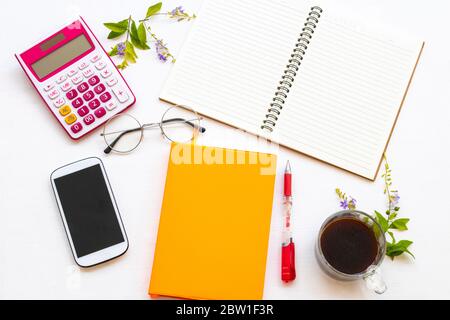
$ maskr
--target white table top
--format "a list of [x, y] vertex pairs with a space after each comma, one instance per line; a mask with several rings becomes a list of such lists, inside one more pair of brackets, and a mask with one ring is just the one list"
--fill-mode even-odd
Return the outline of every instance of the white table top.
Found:
[[[48, 112], [13, 56], [15, 52], [61, 25], [75, 12], [81, 13], [107, 49], [111, 46], [102, 22], [122, 20], [131, 13], [138, 18], [146, 12], [148, 0], [135, 5], [130, 13], [130, 2], [115, 0], [106, 2], [82, 0], [65, 1], [44, 0], [37, 2], [6, 1], [0, 13], [3, 28], [0, 55], [0, 95], [2, 106], [0, 147], [1, 153], [0, 188], [0, 298], [67, 298], [82, 299], [105, 298], [146, 299], [163, 193], [169, 146], [157, 133], [148, 132], [141, 148], [128, 156], [102, 155], [103, 140], [96, 134], [77, 142], [71, 141]], [[383, 267], [383, 274], [389, 288], [382, 298], [368, 291], [361, 282], [343, 283], [330, 279], [320, 271], [314, 258], [313, 247], [318, 228], [328, 215], [339, 210], [334, 188], [341, 187], [356, 198], [360, 209], [370, 212], [385, 209], [382, 178], [371, 182], [284, 148], [279, 149], [278, 173], [282, 172], [286, 160], [290, 159], [294, 175], [294, 233], [296, 240], [298, 277], [294, 284], [284, 285], [280, 280], [281, 197], [282, 175], [277, 175], [275, 200], [271, 228], [264, 295], [265, 299], [305, 299], [450, 298], [446, 273], [450, 268], [450, 209], [441, 207], [446, 200], [450, 178], [450, 107], [450, 43], [448, 39], [450, 3], [446, 1], [431, 1], [342, 0], [338, 9], [361, 19], [369, 18], [405, 31], [426, 41], [425, 49], [388, 149], [394, 181], [401, 195], [401, 213], [410, 218], [410, 230], [403, 236], [415, 241], [411, 248], [417, 259], [399, 258], [393, 262], [386, 258]], [[130, 242], [128, 253], [116, 260], [88, 270], [81, 270], [74, 264], [49, 182], [49, 175], [57, 167], [90, 156], [97, 156], [103, 159], [121, 211]], [[163, 64], [156, 59], [154, 51], [138, 52], [139, 62], [123, 72], [137, 98], [137, 103], [129, 112], [140, 119], [150, 121], [159, 119], [167, 105], [158, 100], [158, 95], [172, 67], [170, 63]], [[206, 118], [207, 133], [200, 143], [233, 147], [251, 146], [254, 137]], [[192, 24], [171, 22], [158, 18], [154, 23], [154, 31], [167, 41], [176, 57]], [[168, 10], [182, 3], [189, 11], [198, 12], [202, 1], [180, 1], [168, 0], [164, 8]], [[330, 0], [329, 6], [338, 6]]]

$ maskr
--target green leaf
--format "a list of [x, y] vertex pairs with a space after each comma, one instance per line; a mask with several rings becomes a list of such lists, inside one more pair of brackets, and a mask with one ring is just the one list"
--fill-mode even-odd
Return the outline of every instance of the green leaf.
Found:
[[394, 212], [390, 214], [388, 218], [388, 221], [392, 221], [393, 220], [397, 217], [397, 213], [395, 212]]
[[122, 35], [127, 31], [125, 30], [122, 32], [111, 31], [110, 33], [109, 33], [107, 38], [109, 39], [113, 39], [118, 37]]
[[392, 240], [392, 241], [394, 245], [396, 241], [394, 236], [393, 232], [389, 231], [387, 233], [389, 234]]
[[120, 32], [124, 33], [127, 30], [128, 26], [128, 19], [125, 19], [116, 23], [104, 23], [104, 26], [112, 31], [120, 33]]
[[127, 62], [134, 63], [136, 62], [137, 56], [132, 43], [128, 41], [126, 45], [125, 54], [124, 53], [124, 58]]
[[145, 27], [143, 23], [141, 22], [139, 25], [137, 32], [137, 35], [139, 40], [141, 44], [142, 45], [148, 49], [150, 48], [147, 45], [147, 32]]
[[406, 252], [414, 258], [414, 256], [408, 249], [408, 247], [414, 242], [407, 240], [402, 240], [396, 243], [387, 243], [386, 255], [392, 258], [393, 258], [402, 254]]
[[407, 223], [408, 223], [410, 219], [406, 218], [401, 218], [393, 221], [390, 226], [391, 229], [396, 229], [401, 231], [408, 230]]
[[379, 223], [384, 233], [385, 232], [388, 230], [389, 226], [387, 219], [381, 214], [377, 211], [375, 211], [376, 216], [375, 220]]
[[162, 6], [162, 2], [160, 2], [156, 4], [149, 7], [147, 11], [146, 18], [147, 18], [155, 14], [160, 11], [160, 10]]
[[128, 66], [128, 62], [125, 60], [123, 60], [121, 64], [117, 65], [117, 68], [121, 70], [123, 70]]
[[112, 56], [116, 56], [118, 52], [118, 49], [116, 44], [111, 50], [109, 53], [108, 51], [108, 55], [112, 57]]
[[132, 21], [130, 32], [130, 37], [131, 41], [135, 47], [139, 48], [139, 49], [141, 48], [141, 44], [139, 40], [137, 29], [135, 21]]
[[[130, 37], [131, 41], [135, 47], [142, 50], [146, 50], [150, 48], [149, 47], [145, 42], [141, 42], [139, 35], [138, 29], [136, 26], [136, 24], [134, 20], [131, 25], [130, 32]], [[145, 33], [145, 28], [144, 31]]]

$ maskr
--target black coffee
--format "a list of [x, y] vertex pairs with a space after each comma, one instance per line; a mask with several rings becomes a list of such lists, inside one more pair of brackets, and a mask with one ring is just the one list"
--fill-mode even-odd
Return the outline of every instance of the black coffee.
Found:
[[362, 222], [356, 219], [350, 218], [341, 218], [330, 223], [323, 231], [320, 239], [320, 243], [323, 254], [328, 263], [340, 272], [347, 274], [356, 274], [364, 271], [373, 263], [377, 256], [378, 250], [378, 242], [372, 229]]

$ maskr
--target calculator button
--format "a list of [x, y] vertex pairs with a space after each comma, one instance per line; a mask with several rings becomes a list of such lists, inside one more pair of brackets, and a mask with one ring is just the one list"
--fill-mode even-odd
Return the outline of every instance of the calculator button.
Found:
[[88, 81], [91, 86], [93, 86], [99, 83], [100, 81], [99, 77], [97, 76], [93, 76], [95, 77], [91, 77]]
[[81, 97], [80, 97], [76, 98], [76, 99], [72, 101], [72, 106], [76, 108], [78, 108], [82, 106], [83, 104], [83, 99], [82, 101]]
[[45, 86], [44, 87], [44, 91], [48, 92], [49, 91], [54, 88], [54, 83], [51, 83]]
[[75, 75], [77, 76], [72, 77], [72, 83], [75, 84], [75, 85], [80, 83], [83, 79], [84, 78], [80, 75]]
[[100, 84], [94, 88], [94, 90], [96, 94], [101, 94], [104, 90], [105, 92], [106, 87], [102, 84]]
[[101, 71], [101, 75], [103, 78], [107, 78], [112, 75], [111, 71], [107, 70], [109, 69], [105, 69]]
[[62, 97], [59, 98], [54, 101], [54, 106], [58, 108], [62, 106], [65, 102], [65, 99]]
[[81, 123], [78, 122], [73, 125], [71, 127], [72, 132], [76, 134], [77, 133], [82, 130], [83, 127], [82, 127]]
[[49, 98], [53, 100], [54, 99], [58, 97], [60, 93], [59, 92], [57, 89], [53, 89], [48, 95]]
[[86, 62], [81, 62], [83, 63], [79, 64], [78, 68], [81, 70], [82, 70], [88, 67], [89, 65], [89, 63], [85, 61]]
[[77, 110], [77, 113], [80, 114], [78, 115], [82, 117], [88, 114], [89, 113], [89, 109], [85, 106], [82, 107]]
[[81, 93], [86, 92], [84, 91], [88, 90], [89, 87], [87, 83], [85, 82], [81, 83], [79, 86], [78, 84], [77, 90]]
[[70, 114], [65, 118], [65, 122], [70, 125], [70, 124], [74, 123], [77, 119], [76, 115], [72, 113]]
[[67, 74], [70, 78], [71, 77], [78, 73], [78, 69], [74, 68], [70, 68], [72, 69], [69, 69]]
[[86, 78], [88, 78], [94, 75], [94, 71], [90, 68], [83, 71], [83, 76]]
[[71, 100], [78, 96], [78, 92], [74, 89], [71, 90], [66, 93], [66, 97], [70, 100]]
[[101, 56], [98, 54], [97, 54], [93, 56], [90, 60], [93, 64], [94, 63], [101, 59]]
[[111, 94], [109, 92], [105, 92], [99, 96], [100, 100], [104, 103], [111, 99]]
[[59, 76], [56, 80], [56, 83], [60, 84], [60, 83], [64, 82], [67, 78], [67, 76], [63, 75]]
[[106, 110], [102, 107], [94, 111], [94, 113], [97, 118], [101, 118], [102, 117], [106, 114]]
[[101, 70], [105, 68], [106, 67], [106, 63], [102, 61], [98, 61], [95, 65], [95, 67], [97, 70]]
[[88, 101], [94, 98], [95, 94], [94, 96], [94, 93], [91, 90], [87, 91], [87, 92], [83, 94], [83, 97], [85, 101]]
[[65, 92], [69, 90], [72, 86], [71, 82], [67, 81], [65, 82], [61, 85], [61, 89]]
[[110, 111], [116, 108], [116, 104], [114, 102], [110, 101], [105, 104], [106, 109]]
[[91, 101], [88, 104], [88, 105], [92, 110], [98, 108], [100, 105], [100, 103], [98, 99], [95, 99]]
[[112, 77], [114, 78], [109, 78], [111, 79], [107, 80], [107, 85], [110, 87], [114, 86], [118, 82], [116, 78]]
[[68, 115], [71, 111], [71, 108], [67, 105], [64, 106], [59, 109], [59, 113], [63, 116], [64, 116]]
[[116, 87], [112, 89], [112, 90], [114, 94], [121, 103], [122, 103], [128, 100], [129, 98], [129, 97], [125, 90], [119, 87]]
[[87, 116], [83, 118], [84, 123], [87, 125], [88, 125], [94, 122], [95, 120], [94, 116], [91, 114], [87, 115]]

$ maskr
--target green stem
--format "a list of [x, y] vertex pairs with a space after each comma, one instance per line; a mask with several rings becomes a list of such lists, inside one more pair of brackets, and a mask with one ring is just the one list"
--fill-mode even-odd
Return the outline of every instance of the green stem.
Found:
[[[150, 20], [152, 18], [150, 17], [147, 18], [139, 20], [139, 22], [145, 22]], [[167, 15], [170, 13], [156, 13], [151, 16], [160, 15]]]
[[128, 41], [130, 33], [131, 17], [132, 19], [131, 14], [128, 19], [127, 30], [127, 32], [125, 44], [125, 48], [126, 48]]
[[[388, 207], [389, 213], [388, 218], [389, 218], [392, 208], [392, 201], [390, 193], [389, 184], [387, 180], [389, 175], [388, 174], [389, 167], [385, 153], [383, 153], [383, 157], [385, 162], [385, 174], [384, 176], [385, 188], [388, 199]], [[386, 166], [387, 164], [387, 168]]]

